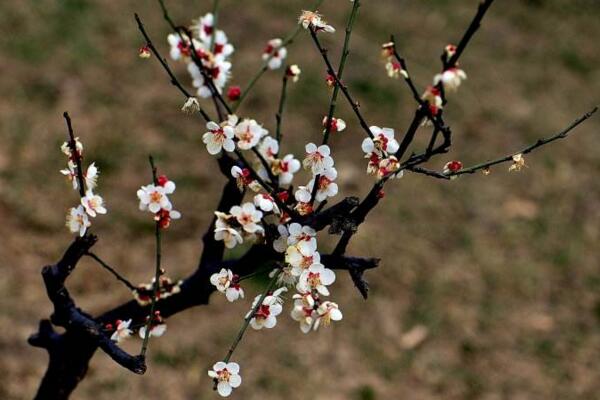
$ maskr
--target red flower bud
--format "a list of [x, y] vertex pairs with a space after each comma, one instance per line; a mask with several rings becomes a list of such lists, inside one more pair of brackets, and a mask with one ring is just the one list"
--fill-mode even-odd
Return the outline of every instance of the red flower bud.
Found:
[[231, 86], [228, 88], [227, 95], [228, 99], [231, 101], [236, 101], [240, 98], [241, 94], [241, 88], [238, 86]]

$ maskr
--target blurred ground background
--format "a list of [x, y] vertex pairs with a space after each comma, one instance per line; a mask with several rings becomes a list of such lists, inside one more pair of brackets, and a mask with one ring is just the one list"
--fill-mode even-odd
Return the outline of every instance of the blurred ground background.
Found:
[[[387, 196], [350, 245], [351, 254], [383, 257], [382, 267], [367, 274], [372, 288], [369, 301], [361, 300], [347, 276], [340, 274], [332, 293], [344, 312], [344, 322], [305, 337], [287, 316], [272, 331], [250, 332], [234, 358], [242, 364], [243, 385], [233, 396], [242, 399], [597, 399], [600, 392], [600, 275], [598, 251], [600, 236], [600, 119], [597, 115], [567, 140], [549, 146], [526, 158], [530, 168], [511, 175], [503, 165], [487, 177], [475, 175], [447, 183], [412, 174], [387, 186]], [[26, 338], [51, 311], [39, 274], [41, 266], [56, 260], [72, 238], [63, 226], [65, 212], [77, 199], [59, 172], [65, 160], [58, 148], [66, 135], [61, 113], [68, 109], [86, 148], [87, 161], [95, 160], [101, 171], [99, 190], [108, 203], [109, 215], [95, 219], [94, 231], [101, 237], [94, 250], [136, 282], [148, 281], [153, 269], [153, 229], [146, 216], [137, 210], [136, 189], [148, 181], [147, 154], [153, 152], [162, 170], [179, 184], [173, 200], [184, 216], [164, 237], [164, 264], [172, 276], [182, 277], [193, 269], [201, 248], [199, 238], [210, 218], [222, 180], [201, 142], [202, 126], [179, 112], [182, 101], [155, 60], [139, 60], [136, 49], [142, 44], [132, 16], [138, 11], [165, 55], [167, 28], [154, 1], [43, 1], [0, 2], [0, 227], [0, 327], [0, 399], [31, 399], [48, 362], [46, 352], [27, 346]], [[600, 101], [600, 3], [593, 0], [510, 0], [496, 3], [460, 63], [470, 78], [451, 99], [445, 114], [455, 133], [453, 152], [430, 163], [436, 170], [453, 158], [468, 164], [503, 154], [559, 130]], [[386, 79], [378, 48], [394, 32], [420, 89], [436, 74], [443, 45], [458, 40], [475, 11], [476, 0], [366, 0], [352, 39], [352, 51], [345, 79], [371, 123], [402, 131], [409, 122], [414, 105], [403, 83]], [[225, 354], [250, 300], [231, 305], [216, 295], [210, 306], [193, 309], [170, 319], [167, 336], [151, 342], [149, 370], [143, 377], [131, 375], [98, 351], [87, 377], [74, 394], [74, 399], [184, 399], [215, 398], [205, 371]], [[243, 86], [260, 65], [260, 54], [267, 39], [287, 33], [308, 1], [222, 1], [221, 24], [236, 47], [232, 82]], [[329, 93], [323, 84], [324, 69], [305, 33], [290, 49], [289, 62], [301, 64], [301, 81], [291, 87], [284, 123], [284, 150], [302, 154], [304, 142], [318, 140]], [[364, 194], [370, 185], [360, 147], [362, 132], [343, 99], [337, 114], [350, 123], [347, 131], [332, 140], [343, 195]], [[82, 308], [96, 314], [129, 298], [129, 293], [89, 260], [83, 261], [68, 285]], [[281, 73], [267, 75], [240, 111], [273, 129]], [[321, 9], [339, 32], [322, 37], [337, 60], [349, 1], [329, 0]], [[169, 2], [175, 19], [183, 24], [210, 10], [210, 1]], [[418, 326], [429, 332], [419, 345], [409, 346]], [[185, 70], [177, 68], [183, 82], [189, 84]], [[259, 288], [250, 284], [248, 298]], [[132, 339], [130, 349], [138, 348], [140, 342]]]

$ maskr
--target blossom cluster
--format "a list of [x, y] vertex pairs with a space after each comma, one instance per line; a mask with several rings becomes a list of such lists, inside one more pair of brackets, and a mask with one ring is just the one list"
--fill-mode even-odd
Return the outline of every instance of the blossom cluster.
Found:
[[[364, 139], [361, 146], [367, 160], [368, 158], [367, 173], [380, 179], [392, 176], [399, 170], [400, 166], [399, 162], [395, 154], [399, 149], [399, 144], [394, 136], [394, 130], [391, 128], [381, 128], [377, 126], [371, 126], [370, 131], [373, 136]], [[397, 178], [402, 176], [402, 172], [396, 174]]]
[[137, 196], [139, 200], [139, 209], [142, 211], [147, 211], [154, 214], [154, 220], [158, 223], [161, 228], [165, 229], [169, 227], [172, 220], [181, 218], [180, 212], [174, 210], [171, 202], [168, 196], [174, 192], [176, 187], [175, 183], [169, 180], [166, 175], [162, 175], [157, 178], [155, 183], [143, 186], [137, 191]]
[[[111, 340], [115, 342], [120, 343], [129, 337], [137, 330], [140, 338], [144, 340], [146, 333], [146, 324], [137, 328], [132, 325], [132, 319], [126, 320], [117, 320], [114, 324], [110, 323], [106, 324], [104, 327], [107, 331], [112, 332], [111, 336]], [[158, 337], [162, 336], [166, 331], [167, 327], [158, 309], [153, 315], [149, 325], [149, 336]], [[149, 317], [146, 318], [146, 322], [149, 318]]]
[[401, 75], [406, 79], [408, 79], [408, 74], [406, 70], [402, 66], [394, 57], [395, 44], [393, 42], [384, 43], [381, 47], [382, 48], [381, 53], [383, 59], [385, 63], [385, 68], [387, 73], [389, 77], [397, 79]]
[[208, 98], [212, 94], [211, 89], [205, 80], [205, 75], [212, 80], [217, 91], [221, 93], [230, 77], [232, 64], [229, 60], [234, 51], [234, 46], [229, 42], [225, 32], [214, 28], [214, 17], [212, 13], [208, 13], [192, 22], [189, 32], [194, 36], [181, 32], [169, 34], [167, 39], [170, 46], [170, 55], [173, 60], [185, 62], [188, 70], [193, 80], [192, 85], [196, 87], [198, 96]]
[[[72, 188], [80, 193], [80, 204], [69, 209], [66, 219], [66, 225], [70, 232], [84, 236], [87, 230], [91, 225], [90, 217], [94, 218], [99, 214], [106, 214], [107, 210], [104, 204], [104, 200], [98, 194], [94, 193], [97, 183], [99, 171], [94, 162], [89, 165], [85, 172], [78, 170], [78, 165], [81, 165], [83, 157], [83, 145], [77, 137], [71, 142], [64, 142], [61, 146], [61, 151], [68, 157], [67, 164], [67, 168], [60, 171], [72, 183]], [[79, 185], [83, 185], [82, 189]]]

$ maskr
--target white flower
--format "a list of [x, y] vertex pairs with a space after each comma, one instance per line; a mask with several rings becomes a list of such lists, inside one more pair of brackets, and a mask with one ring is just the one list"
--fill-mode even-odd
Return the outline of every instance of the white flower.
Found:
[[[86, 171], [83, 175], [86, 187], [90, 190], [94, 189], [96, 186], [99, 173], [98, 169], [95, 165], [95, 163], [91, 163], [88, 167]], [[71, 181], [74, 190], [78, 190], [79, 187], [77, 174], [76, 169], [76, 165], [73, 161], [69, 160], [68, 163], [68, 168], [60, 171], [63, 175], [67, 176], [68, 180]]]
[[233, 140], [234, 134], [234, 129], [227, 125], [223, 127], [219, 126], [216, 122], [209, 121], [206, 126], [209, 131], [203, 134], [203, 142], [206, 144], [209, 154], [214, 155], [218, 154], [223, 149], [228, 152], [232, 152], [235, 148], [235, 144]]
[[237, 145], [240, 149], [244, 150], [248, 150], [252, 148], [257, 145], [260, 139], [269, 132], [266, 130], [253, 119], [243, 119], [235, 128], [235, 135], [238, 139]]
[[442, 74], [438, 74], [434, 77], [433, 84], [437, 85], [441, 82], [445, 90], [452, 91], [456, 91], [460, 85], [462, 81], [466, 79], [467, 77], [466, 73], [461, 69], [455, 67], [445, 70]]
[[274, 299], [276, 303], [283, 304], [284, 301], [282, 297], [283, 293], [285, 293], [288, 291], [287, 287], [281, 287], [277, 289], [270, 295], [274, 298]]
[[229, 224], [229, 218], [233, 218], [233, 217], [221, 212], [216, 211], [215, 214], [217, 218], [215, 224], [214, 239], [218, 241], [224, 241], [225, 246], [230, 249], [235, 247], [238, 243], [239, 244], [243, 243], [243, 239], [240, 233], [234, 228]]
[[[276, 317], [282, 312], [282, 307], [277, 298], [273, 296], [266, 296], [259, 307], [257, 308], [250, 321], [250, 325], [253, 329], [258, 330], [265, 328], [270, 329], [276, 326], [277, 321]], [[254, 300], [252, 307], [253, 310], [260, 299], [261, 295], [258, 295]], [[247, 317], [251, 314], [247, 314]]]
[[263, 61], [268, 61], [267, 65], [269, 69], [274, 70], [280, 68], [287, 54], [287, 49], [284, 47], [282, 47], [282, 39], [276, 38], [268, 41], [267, 45], [263, 52], [262, 57]]
[[172, 33], [168, 35], [167, 40], [170, 46], [170, 57], [174, 60], [178, 60], [189, 57], [191, 53], [191, 48], [189, 39], [185, 34], [181, 34], [185, 41], [182, 40], [179, 34]]
[[85, 185], [86, 185], [88, 190], [90, 190], [94, 189], [97, 185], [97, 181], [99, 173], [99, 171], [94, 162], [92, 162], [88, 167], [85, 174], [84, 173]]
[[304, 293], [310, 292], [314, 290], [323, 295], [328, 297], [329, 292], [326, 286], [331, 285], [335, 280], [335, 274], [332, 270], [325, 268], [321, 263], [313, 263], [309, 268], [302, 271], [296, 288], [299, 292]]
[[292, 78], [292, 80], [295, 84], [299, 79], [299, 75], [301, 74], [301, 69], [296, 64], [292, 64], [294, 65], [289, 66], [286, 71], [287, 76]]
[[310, 202], [312, 193], [311, 194], [311, 189], [307, 186], [299, 186], [295, 193], [294, 194], [296, 201], [307, 204]]
[[334, 160], [330, 155], [330, 150], [329, 146], [325, 145], [317, 146], [313, 143], [309, 143], [305, 146], [306, 156], [303, 161], [303, 165], [306, 170], [310, 169], [314, 175], [321, 174], [327, 169], [331, 168], [334, 164]]
[[315, 300], [310, 292], [303, 294], [296, 294], [293, 296], [294, 300], [294, 306], [291, 312], [291, 317], [300, 323], [300, 328], [302, 332], [306, 334], [306, 333], [310, 332], [314, 322], [314, 317], [316, 317], [316, 312], [314, 309], [315, 304]]
[[320, 255], [316, 250], [316, 242], [308, 241], [302, 241], [294, 245], [287, 248], [285, 256], [285, 261], [293, 267], [291, 273], [295, 276], [300, 276], [303, 271], [308, 269], [312, 265], [320, 262]]
[[[330, 132], [340, 132], [346, 129], [346, 125], [345, 121], [340, 118], [338, 118], [332, 117], [330, 123], [331, 127]], [[324, 116], [322, 123], [325, 128], [327, 128], [327, 124], [328, 116]]]
[[214, 18], [213, 14], [209, 12], [203, 16], [197, 19], [192, 21], [193, 22], [190, 28], [202, 41], [208, 41], [212, 36], [214, 24]]
[[[64, 142], [61, 146], [61, 150], [64, 154], [68, 156], [70, 160], [73, 160], [73, 155], [71, 151], [71, 147], [69, 142]], [[75, 140], [75, 148], [77, 153], [80, 158], [83, 150], [83, 144], [80, 142], [78, 137], [77, 137], [73, 140]]]
[[254, 202], [255, 206], [259, 208], [265, 212], [272, 212], [276, 214], [280, 213], [279, 209], [273, 197], [266, 193], [262, 193], [254, 196]]
[[[151, 324], [149, 333], [149, 337], [158, 337], [163, 336], [166, 331], [167, 327], [167, 325], [163, 323], [159, 324]], [[140, 338], [144, 339], [146, 334], [146, 328], [147, 327], [143, 326], [139, 329], [139, 334]]]
[[238, 364], [234, 362], [225, 363], [221, 361], [213, 364], [213, 369], [208, 371], [208, 376], [214, 379], [217, 383], [217, 391], [221, 397], [228, 397], [231, 393], [233, 389], [239, 387], [242, 381], [241, 377], [239, 373], [240, 368]]
[[317, 12], [308, 11], [304, 10], [299, 18], [299, 24], [301, 24], [304, 29], [309, 29], [309, 26], [317, 32], [321, 30], [331, 33], [335, 32], [334, 28], [326, 23], [322, 18], [322, 16]]
[[228, 42], [228, 38], [224, 31], [218, 29], [215, 34], [214, 41], [214, 48], [213, 55], [218, 56], [228, 57], [232, 55], [234, 51], [234, 46]]
[[443, 103], [440, 90], [437, 88], [432, 86], [428, 86], [421, 98], [428, 103], [430, 112], [433, 116], [437, 115], [440, 109], [442, 109]]
[[262, 227], [257, 223], [261, 221], [263, 216], [262, 212], [256, 209], [253, 203], [247, 202], [241, 206], [233, 206], [230, 210], [230, 214], [235, 217], [238, 223], [242, 226], [243, 230], [249, 233], [256, 233], [262, 231]]
[[[324, 200], [329, 197], [334, 197], [338, 192], [338, 185], [334, 181], [337, 177], [337, 170], [334, 168], [329, 168], [321, 173], [319, 176], [319, 180], [317, 186], [317, 191], [315, 196], [315, 200], [320, 202]], [[308, 183], [308, 189], [311, 193], [314, 185], [314, 178]]]
[[[220, 94], [231, 76], [231, 63], [222, 57], [214, 57], [207, 52], [203, 51], [208, 56], [201, 58], [206, 71], [208, 71], [208, 76], [213, 82], [215, 87]], [[198, 88], [197, 93], [201, 98], [209, 98], [212, 94], [210, 88], [205, 83], [205, 79], [201, 71], [195, 63], [189, 62], [187, 66], [188, 71], [193, 78], [192, 85], [197, 88]]]
[[329, 326], [332, 321], [338, 321], [342, 319], [342, 314], [337, 304], [329, 301], [323, 301], [318, 307], [316, 311], [317, 317], [316, 322], [315, 320], [314, 330], [317, 330], [320, 325]]
[[85, 196], [81, 198], [81, 203], [85, 209], [85, 210], [90, 216], [94, 217], [98, 214], [106, 214], [107, 210], [104, 206], [104, 202], [101, 196], [95, 194], [90, 190], [88, 190]]
[[85, 212], [83, 206], [79, 205], [77, 208], [73, 207], [69, 211], [66, 218], [66, 225], [72, 233], [79, 233], [80, 236], [84, 236], [87, 228], [91, 226], [88, 216]]
[[137, 196], [140, 201], [139, 208], [142, 212], [147, 210], [155, 214], [159, 212], [162, 209], [169, 211], [172, 209], [172, 205], [167, 195], [173, 192], [174, 188], [170, 185], [167, 187], [153, 185], [155, 184], [151, 184], [146, 186], [142, 186], [137, 192]]
[[287, 154], [283, 159], [279, 159], [273, 160], [272, 165], [272, 172], [277, 176], [279, 176], [279, 183], [282, 185], [288, 185], [292, 182], [294, 174], [300, 169], [301, 163], [291, 154]]
[[183, 112], [190, 115], [199, 112], [201, 108], [197, 98], [195, 97], [188, 97], [181, 109]]
[[371, 126], [370, 130], [373, 135], [373, 139], [369, 138], [365, 138], [362, 143], [361, 148], [368, 156], [373, 153], [381, 156], [387, 153], [392, 154], [399, 150], [399, 144], [394, 138], [394, 130], [390, 128], [382, 128], [375, 126]]
[[265, 136], [259, 145], [258, 148], [259, 153], [268, 160], [273, 160], [279, 151], [279, 144], [277, 140], [269, 136]]
[[394, 61], [389, 60], [385, 65], [388, 76], [388, 77], [397, 79], [401, 75], [406, 79], [408, 79], [408, 75], [407, 71], [402, 68], [401, 64], [395, 61]]
[[515, 171], [519, 172], [524, 167], [528, 167], [526, 166], [524, 156], [520, 153], [512, 156], [513, 164], [512, 163], [508, 170], [510, 172]]
[[122, 320], [117, 321], [117, 326], [116, 330], [112, 333], [111, 340], [112, 340], [118, 343], [130, 336], [132, 334], [132, 330], [128, 328], [131, 324], [132, 320], [130, 319], [126, 321], [120, 321]]
[[288, 239], [289, 237], [288, 228], [284, 225], [281, 224], [277, 226], [278, 234], [279, 232], [279, 237], [273, 241], [273, 246], [274, 250], [280, 253], [284, 253], [286, 251], [288, 244]]
[[223, 268], [219, 273], [212, 274], [210, 278], [210, 282], [216, 287], [218, 291], [225, 294], [228, 301], [233, 302], [240, 298], [244, 299], [244, 292], [238, 282], [239, 278], [230, 270]]
[[302, 241], [310, 242], [316, 249], [316, 236], [317, 234], [315, 230], [309, 226], [303, 226], [298, 223], [291, 223], [288, 228], [289, 235], [287, 241], [287, 245], [294, 245]]

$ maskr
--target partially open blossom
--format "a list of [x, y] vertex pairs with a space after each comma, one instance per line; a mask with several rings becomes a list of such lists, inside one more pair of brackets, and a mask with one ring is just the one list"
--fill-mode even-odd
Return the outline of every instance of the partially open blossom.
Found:
[[[278, 323], [276, 318], [282, 311], [282, 307], [278, 300], [278, 298], [273, 296], [266, 296], [258, 307], [254, 313], [252, 318], [250, 321], [250, 325], [253, 329], [258, 330], [264, 328], [271, 329]], [[258, 295], [254, 300], [252, 307], [253, 310], [262, 296]], [[251, 316], [250, 312], [246, 317]]]
[[335, 77], [330, 74], [328, 74], [325, 79], [326, 84], [329, 88], [333, 88], [335, 86], [336, 82]]
[[371, 126], [370, 130], [374, 137], [372, 138], [365, 138], [362, 143], [361, 148], [368, 155], [374, 153], [380, 156], [387, 154], [392, 154], [399, 150], [399, 145], [394, 136], [394, 130], [390, 128], [382, 128], [375, 126]]
[[66, 225], [71, 233], [78, 233], [82, 238], [85, 234], [87, 228], [91, 226], [88, 216], [84, 209], [82, 205], [77, 206], [70, 209], [67, 215], [66, 220]]
[[453, 57], [456, 52], [457, 48], [456, 46], [452, 44], [449, 44], [445, 46], [444, 52], [446, 59], [447, 60], [448, 60], [452, 57]]
[[286, 71], [287, 76], [292, 78], [292, 80], [294, 83], [298, 81], [301, 73], [301, 69], [295, 64], [288, 66], [287, 70]]
[[302, 271], [296, 289], [301, 293], [306, 293], [315, 290], [322, 295], [327, 296], [329, 295], [329, 291], [326, 286], [331, 285], [335, 280], [335, 273], [331, 270], [318, 263], [313, 263], [309, 268]]
[[294, 158], [293, 154], [288, 154], [282, 159], [277, 159], [273, 160], [271, 167], [272, 171], [274, 175], [279, 176], [279, 181], [281, 185], [288, 185], [292, 182], [294, 174], [299, 170], [301, 165], [299, 161]]
[[291, 312], [291, 317], [300, 323], [300, 328], [303, 333], [308, 333], [312, 329], [316, 315], [315, 305], [316, 303], [312, 293], [308, 292], [307, 293], [297, 294], [293, 295], [294, 303], [294, 307]]
[[[86, 171], [83, 175], [85, 185], [90, 191], [96, 187], [99, 173], [98, 169], [95, 165], [95, 163], [91, 163], [88, 167]], [[77, 174], [76, 165], [71, 159], [68, 162], [67, 168], [60, 171], [72, 184], [74, 190], [78, 190], [79, 186], [78, 178]]]
[[318, 12], [308, 11], [304, 10], [299, 18], [299, 24], [302, 25], [304, 29], [309, 29], [309, 27], [313, 29], [317, 32], [322, 30], [323, 31], [331, 33], [335, 32], [334, 28], [326, 23]]
[[428, 104], [431, 115], [435, 116], [439, 111], [442, 107], [443, 103], [440, 90], [437, 88], [429, 85], [422, 96], [422, 99], [426, 101]]
[[237, 145], [240, 149], [244, 150], [248, 150], [256, 146], [262, 137], [267, 135], [268, 131], [265, 129], [253, 119], [244, 119], [236, 125], [235, 130], [235, 135], [238, 140]]
[[269, 69], [274, 70], [280, 68], [287, 54], [287, 49], [284, 47], [282, 47], [282, 41], [279, 37], [268, 41], [267, 45], [264, 50], [262, 56], [262, 60], [267, 61], [267, 65]]
[[236, 101], [240, 98], [241, 94], [241, 88], [238, 86], [230, 86], [227, 91], [227, 98], [231, 101]]
[[98, 214], [106, 214], [107, 210], [104, 206], [104, 202], [101, 196], [94, 194], [89, 188], [84, 197], [81, 198], [81, 203], [85, 209], [85, 210], [90, 216], [94, 217]]
[[197, 98], [195, 97], [188, 97], [181, 109], [183, 112], [190, 115], [199, 112], [201, 108]]
[[239, 387], [242, 381], [239, 371], [240, 369], [238, 364], [234, 362], [225, 363], [221, 361], [213, 364], [213, 369], [208, 371], [208, 376], [214, 379], [217, 384], [216, 388], [219, 395], [223, 397], [227, 397], [231, 394], [233, 389]]
[[443, 172], [443, 174], [447, 175], [453, 173], [460, 171], [462, 169], [463, 165], [460, 161], [450, 161], [444, 165]]
[[223, 149], [228, 152], [231, 152], [235, 150], [235, 144], [233, 140], [234, 134], [234, 129], [227, 125], [223, 127], [220, 126], [216, 123], [211, 121], [206, 124], [206, 126], [209, 131], [203, 134], [203, 142], [206, 144], [209, 154], [214, 155], [218, 154]]
[[132, 332], [129, 328], [131, 324], [132, 320], [130, 319], [126, 321], [118, 320], [116, 329], [111, 336], [111, 340], [119, 343], [123, 340], [131, 336]]
[[321, 174], [327, 169], [332, 168], [334, 164], [334, 160], [330, 155], [330, 149], [328, 145], [322, 145], [317, 147], [314, 143], [309, 143], [305, 146], [306, 156], [303, 161], [303, 165], [305, 169], [310, 169], [314, 175]]
[[[331, 126], [330, 131], [333, 132], [339, 132], [343, 131], [346, 127], [346, 125], [345, 121], [340, 118], [336, 118], [332, 117], [331, 120], [330, 124]], [[322, 122], [323, 126], [327, 129], [327, 122], [328, 118], [329, 117], [325, 116]]]
[[224, 293], [228, 301], [233, 302], [240, 298], [244, 299], [244, 292], [239, 283], [239, 277], [230, 270], [223, 268], [219, 273], [212, 274], [210, 278], [210, 282], [216, 287], [219, 292]]
[[333, 302], [329, 301], [324, 301], [318, 306], [316, 311], [317, 317], [313, 329], [316, 330], [318, 329], [320, 325], [326, 326], [330, 325], [331, 321], [340, 321], [343, 317], [341, 312], [337, 304]]
[[[329, 197], [334, 197], [338, 192], [338, 185], [334, 181], [337, 177], [337, 170], [334, 168], [328, 168], [318, 175], [317, 190], [315, 196], [315, 200], [320, 202], [323, 201]], [[312, 192], [315, 183], [313, 178], [308, 185], [308, 189]]]
[[272, 212], [279, 215], [279, 209], [273, 197], [265, 193], [254, 195], [254, 199], [253, 199], [255, 206], [265, 212]]
[[[159, 337], [163, 336], [166, 331], [167, 327], [168, 326], [164, 323], [164, 319], [160, 316], [160, 311], [155, 311], [155, 315], [153, 317], [149, 327], [149, 337]], [[140, 338], [144, 339], [146, 335], [146, 327], [144, 324], [139, 330], [139, 334]]]
[[394, 56], [394, 50], [395, 46], [394, 42], [388, 42], [381, 45], [381, 54], [382, 58], [386, 59], [386, 60]]
[[214, 239], [218, 241], [223, 241], [226, 247], [230, 249], [235, 247], [238, 243], [239, 244], [243, 243], [243, 239], [240, 232], [231, 225], [230, 220], [235, 220], [235, 217], [229, 215], [221, 212], [216, 211], [215, 215], [217, 219], [215, 223]]
[[151, 51], [148, 45], [145, 45], [141, 47], [140, 46], [138, 54], [140, 58], [145, 59], [150, 58], [151, 56]]
[[385, 65], [388, 76], [388, 77], [393, 78], [397, 78], [401, 75], [406, 79], [408, 78], [408, 74], [406, 70], [404, 70], [399, 62], [393, 60], [389, 60]]
[[237, 221], [241, 226], [243, 230], [249, 233], [256, 233], [262, 231], [262, 227], [258, 224], [261, 220], [263, 216], [262, 212], [256, 209], [253, 203], [248, 202], [240, 206], [233, 206], [230, 210], [230, 214], [235, 217]]
[[438, 85], [441, 82], [445, 90], [452, 91], [456, 91], [460, 85], [462, 81], [466, 79], [467, 77], [466, 73], [461, 69], [454, 67], [446, 70], [442, 73], [435, 76], [433, 81], [434, 85]]
[[170, 57], [174, 60], [179, 60], [183, 58], [189, 57], [191, 53], [191, 47], [189, 38], [184, 34], [181, 35], [173, 33], [168, 35], [167, 39], [170, 46]]
[[525, 160], [522, 154], [520, 153], [512, 156], [513, 164], [507, 169], [511, 172], [514, 171], [521, 171], [522, 167], [526, 167]]

